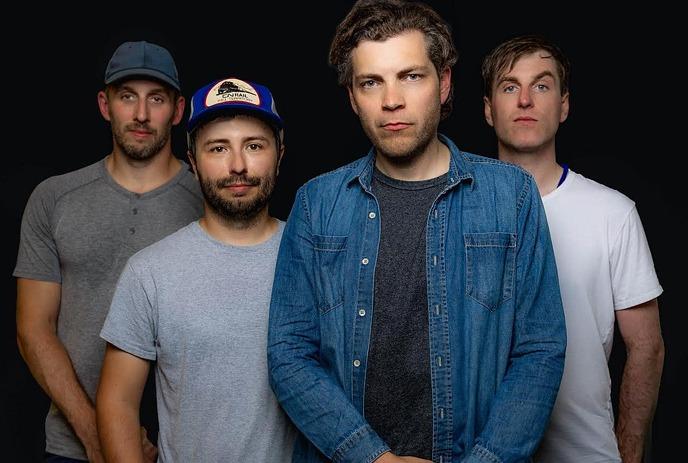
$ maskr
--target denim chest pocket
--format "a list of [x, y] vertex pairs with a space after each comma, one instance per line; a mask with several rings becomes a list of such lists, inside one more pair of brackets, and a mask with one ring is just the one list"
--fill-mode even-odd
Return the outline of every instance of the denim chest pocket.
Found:
[[321, 313], [327, 312], [343, 303], [343, 274], [346, 257], [346, 250], [347, 236], [340, 236], [312, 235], [315, 261], [315, 276], [316, 294], [318, 307]]
[[512, 297], [515, 266], [516, 234], [491, 232], [489, 233], [465, 233], [464, 238], [466, 258], [466, 294], [483, 306], [492, 311], [497, 309], [500, 304]]

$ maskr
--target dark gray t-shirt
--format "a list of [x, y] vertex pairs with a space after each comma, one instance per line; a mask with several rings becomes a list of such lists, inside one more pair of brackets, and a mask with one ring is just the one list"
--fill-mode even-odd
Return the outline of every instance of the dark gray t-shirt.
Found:
[[277, 254], [284, 224], [265, 242], [250, 246], [233, 246], [217, 241], [206, 233], [196, 221], [175, 233], [134, 255], [127, 264], [118, 283], [101, 335], [107, 341], [132, 355], [155, 362], [156, 385], [160, 431], [158, 440], [159, 462], [241, 462], [286, 463], [291, 461], [295, 431], [279, 405], [268, 381], [267, 354], [268, 313]]
[[[110, 304], [116, 282], [127, 259], [136, 252], [197, 219], [203, 212], [201, 192], [197, 182], [184, 163], [178, 174], [167, 183], [147, 193], [137, 194], [123, 188], [113, 180], [107, 170], [103, 160], [76, 171], [46, 179], [36, 187], [29, 199], [23, 215], [17, 263], [13, 273], [14, 277], [61, 283], [61, 297], [57, 333], [68, 353], [80, 382], [91, 399], [95, 397], [105, 345], [99, 334]], [[52, 404], [46, 419], [46, 451], [70, 458], [87, 459], [82, 446], [63, 414]]]
[[424, 181], [401, 181], [388, 177], [376, 169], [372, 187], [380, 208], [381, 233], [375, 275], [374, 305], [366, 381], [364, 413], [367, 421], [397, 455], [406, 455], [432, 459], [432, 392], [431, 388], [426, 270], [426, 224], [431, 206], [446, 185], [446, 175]]

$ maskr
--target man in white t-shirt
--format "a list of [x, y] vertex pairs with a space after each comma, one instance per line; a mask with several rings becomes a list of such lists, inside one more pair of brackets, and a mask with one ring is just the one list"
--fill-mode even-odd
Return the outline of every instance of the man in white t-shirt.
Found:
[[[570, 63], [557, 46], [538, 36], [520, 36], [500, 44], [484, 60], [482, 70], [485, 85], [484, 108], [486, 121], [496, 130], [499, 159], [519, 165], [534, 176], [544, 204], [555, 253], [566, 320], [568, 342], [564, 373], [550, 423], [536, 456], [536, 461], [543, 463], [618, 462], [633, 463], [642, 461], [644, 443], [656, 404], [664, 357], [664, 349], [659, 320], [657, 298], [662, 292], [641, 222], [633, 201], [619, 192], [582, 176], [557, 163], [555, 149], [555, 137], [559, 124], [567, 119], [569, 107], [568, 75]], [[627, 351], [620, 391], [618, 414], [615, 427], [611, 399], [611, 382], [607, 363], [611, 352], [615, 317]]]

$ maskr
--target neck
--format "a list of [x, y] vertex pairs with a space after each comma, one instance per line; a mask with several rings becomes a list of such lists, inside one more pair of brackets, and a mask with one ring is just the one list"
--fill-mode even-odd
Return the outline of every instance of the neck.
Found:
[[560, 179], [563, 171], [562, 167], [556, 162], [556, 157], [554, 149], [531, 152], [520, 152], [500, 145], [498, 150], [500, 160], [518, 165], [530, 173], [535, 179], [540, 195], [543, 196], [551, 192], [557, 188]]
[[178, 173], [182, 165], [178, 159], [173, 155], [169, 145], [149, 159], [143, 160], [133, 160], [116, 148], [106, 159], [107, 170], [115, 181], [124, 188], [135, 193], [144, 193], [152, 190], [166, 183]]
[[274, 234], [278, 227], [278, 220], [269, 215], [267, 207], [261, 211], [258, 215], [249, 220], [239, 220], [229, 217], [224, 217], [212, 211], [206, 204], [204, 216], [199, 221], [202, 228], [213, 238], [226, 244], [238, 246], [249, 246], [259, 244], [267, 240]]
[[447, 146], [442, 143], [436, 136], [422, 153], [410, 159], [405, 159], [401, 161], [391, 158], [379, 155], [376, 156], [376, 167], [387, 176], [400, 180], [407, 181], [419, 181], [426, 180], [438, 177], [446, 173], [449, 169], [450, 152]]

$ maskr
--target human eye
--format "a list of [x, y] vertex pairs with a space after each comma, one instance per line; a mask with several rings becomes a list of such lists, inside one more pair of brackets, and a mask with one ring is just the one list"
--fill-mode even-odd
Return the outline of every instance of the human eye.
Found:
[[419, 73], [410, 73], [406, 75], [406, 80], [411, 81], [418, 81], [418, 80], [422, 79], [423, 75]]
[[510, 84], [506, 85], [502, 88], [503, 93], [513, 93], [515, 92], [517, 88], [516, 85]]
[[208, 152], [213, 153], [222, 153], [226, 151], [226, 148], [222, 145], [216, 144], [218, 145], [210, 145], [208, 149]]
[[136, 95], [130, 92], [121, 92], [119, 96], [121, 100], [125, 101], [126, 102], [135, 101], [136, 97]]
[[377, 84], [377, 82], [375, 80], [371, 79], [366, 79], [362, 81], [359, 84], [360, 87], [366, 89], [375, 87]]
[[261, 143], [255, 142], [249, 142], [246, 147], [248, 151], [255, 152], [260, 150], [264, 147], [263, 146]]

